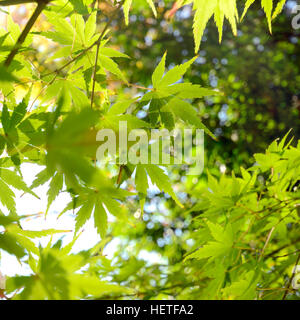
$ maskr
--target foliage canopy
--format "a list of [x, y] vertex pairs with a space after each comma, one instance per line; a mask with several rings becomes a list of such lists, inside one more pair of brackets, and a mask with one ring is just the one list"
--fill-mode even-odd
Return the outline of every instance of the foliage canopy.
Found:
[[[210, 164], [213, 157], [206, 156], [208, 167], [202, 177], [185, 176], [186, 166], [171, 166], [165, 169], [161, 164], [115, 165], [98, 163], [95, 157], [99, 144], [96, 140], [97, 131], [106, 127], [118, 133], [119, 121], [127, 121], [128, 129], [169, 129], [191, 127], [204, 130], [209, 145], [221, 143], [218, 133], [207, 124], [203, 115], [204, 105], [223, 104], [229, 84], [239, 93], [239, 98], [250, 93], [231, 73], [225, 80], [223, 87], [202, 85], [192, 71], [202, 55], [207, 39], [205, 32], [212, 20], [218, 31], [217, 42], [225, 38], [225, 44], [218, 47], [221, 55], [228, 48], [224, 31], [230, 27], [234, 36], [238, 36], [238, 27], [247, 14], [252, 20], [261, 8], [267, 19], [263, 30], [272, 32], [272, 21], [280, 16], [286, 1], [186, 0], [157, 2], [150, 0], [130, 0], [110, 2], [87, 0], [72, 0], [37, 1], [28, 7], [33, 13], [22, 30], [5, 7], [32, 1], [1, 0], [0, 5], [6, 17], [5, 28], [0, 29], [0, 77], [1, 103], [0, 154], [0, 249], [14, 256], [31, 270], [28, 274], [9, 277], [4, 288], [0, 288], [0, 297], [16, 299], [160, 299], [172, 297], [183, 299], [299, 299], [299, 293], [290, 286], [291, 273], [294, 266], [299, 264], [300, 142], [290, 137], [290, 132], [281, 139], [274, 139], [265, 152], [248, 154], [230, 165], [233, 174], [222, 174]], [[193, 50], [189, 59], [180, 56], [179, 64], [169, 65], [174, 52], [153, 48], [153, 61], [144, 72], [139, 72], [143, 67], [137, 57], [147, 57], [147, 51], [134, 37], [127, 39], [138, 16], [153, 23], [164, 15], [169, 21], [186, 8], [192, 9], [188, 31], [193, 37]], [[22, 225], [25, 219], [37, 217], [35, 213], [27, 215], [18, 213], [15, 196], [21, 191], [39, 199], [38, 189], [47, 184], [47, 202], [44, 214], [51, 214], [51, 207], [60, 194], [67, 193], [71, 199], [56, 216], [71, 214], [75, 222], [74, 230], [25, 230]], [[78, 252], [71, 251], [89, 219], [93, 220], [101, 240], [94, 247]], [[141, 250], [151, 251], [164, 241], [159, 251], [165, 263], [150, 263], [138, 258]], [[35, 164], [40, 170], [30, 186], [23, 181], [22, 168], [25, 163]], [[116, 238], [122, 239], [112, 261], [102, 254], [109, 241]], [[67, 243], [56, 235], [73, 232], [73, 240]], [[162, 216], [148, 210], [155, 200]], [[49, 237], [48, 245], [42, 247], [39, 238]], [[151, 214], [152, 228], [146, 226]], [[249, 9], [251, 5], [256, 6], [252, 13]], [[245, 108], [255, 108], [244, 103]], [[217, 147], [209, 149], [217, 153]], [[232, 94], [231, 101], [238, 98]], [[297, 115], [294, 122], [299, 125]]]

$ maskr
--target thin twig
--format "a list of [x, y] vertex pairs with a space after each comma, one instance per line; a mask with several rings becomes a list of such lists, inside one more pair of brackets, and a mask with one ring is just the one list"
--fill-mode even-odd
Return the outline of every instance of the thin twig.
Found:
[[[289, 280], [289, 282], [287, 286], [284, 294], [282, 300], [285, 300], [288, 293], [290, 289], [290, 287], [292, 283], [293, 279], [295, 275], [294, 273], [293, 273]], [[299, 263], [300, 259], [300, 254], [299, 254], [295, 264], [294, 268], [294, 270]]]
[[46, 89], [47, 88], [52, 84], [53, 84], [57, 77], [57, 75], [55, 75], [50, 82], [45, 85], [40, 91], [36, 97], [32, 102], [30, 108], [29, 107], [28, 112], [31, 112], [31, 110], [33, 107], [35, 103], [41, 95]]
[[130, 83], [126, 83], [127, 85], [127, 86], [136, 88], [144, 90], [152, 91], [156, 91], [155, 90], [154, 88], [149, 88], [142, 86]]
[[259, 257], [258, 261], [260, 261], [262, 258], [266, 248], [269, 242], [273, 232], [274, 232], [275, 228], [276, 227], [272, 227], [267, 237], [266, 241]]
[[[88, 47], [84, 49], [83, 50], [83, 51], [69, 61], [61, 67], [53, 71], [43, 75], [40, 77], [46, 77], [55, 73], [59, 73], [60, 72], [68, 66], [77, 60], [90, 50], [100, 42], [101, 42], [102, 39], [106, 31], [114, 17], [112, 16], [108, 21], [105, 26], [98, 39], [92, 44]], [[123, 2], [121, 2], [118, 7], [117, 9], [121, 6]]]
[[92, 86], [91, 99], [91, 107], [93, 108], [94, 99], [95, 93], [96, 75], [98, 62], [100, 47], [101, 42], [105, 34], [105, 33], [116, 14], [120, 8], [122, 6], [123, 2], [120, 2], [115, 10], [107, 22], [98, 39], [97, 42], [96, 54], [92, 80], [93, 82]]
[[299, 252], [300, 250], [300, 249], [297, 250], [292, 252], [284, 255], [272, 257], [275, 259], [286, 257], [287, 257], [294, 254]]
[[93, 70], [93, 74], [92, 79], [93, 83], [92, 84], [91, 101], [91, 108], [93, 108], [94, 99], [95, 93], [96, 75], [97, 71], [98, 60], [100, 48], [100, 42], [97, 44], [96, 51], [95, 64]]
[[266, 254], [266, 258], [272, 257], [273, 256], [282, 250], [289, 247], [290, 246], [297, 244], [299, 241], [300, 243], [300, 237], [298, 238], [297, 238], [290, 243], [284, 245], [278, 248], [267, 255]]
[[87, 48], [86, 48], [79, 54], [73, 58], [61, 67], [53, 71], [43, 75], [41, 75], [41, 78], [46, 77], [55, 73], [57, 74], [81, 57], [87, 52], [94, 47], [97, 43], [97, 41], [94, 42], [94, 43]]
[[[94, 65], [92, 78], [93, 82], [92, 84], [91, 99], [91, 108], [93, 108], [94, 99], [95, 89], [96, 77], [98, 61], [100, 45], [101, 41], [97, 43], [96, 52], [95, 61]], [[99, 6], [99, 0], [97, 0], [98, 8]], [[98, 13], [97, 16], [98, 18]]]

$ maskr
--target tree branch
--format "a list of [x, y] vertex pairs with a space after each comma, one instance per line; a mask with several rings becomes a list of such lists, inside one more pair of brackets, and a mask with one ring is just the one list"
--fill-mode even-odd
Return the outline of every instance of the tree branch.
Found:
[[7, 0], [5, 1], [0, 1], [0, 6], [8, 6], [21, 4], [28, 3], [32, 3], [37, 1], [31, 0]]
[[49, 2], [51, 1], [37, 0], [2, 0], [4, 1], [0, 1], [0, 6], [9, 6], [22, 4], [31, 3], [36, 3]]
[[[10, 65], [15, 56], [18, 52], [21, 46], [25, 40], [28, 34], [38, 18], [46, 6], [49, 1], [50, 0], [44, 0], [42, 1], [40, 0], [34, 12], [20, 35], [14, 47], [8, 56], [4, 64], [7, 68]], [[16, 2], [18, 2], [19, 1], [14, 1]], [[9, 1], [12, 2], [14, 2], [13, 1]]]

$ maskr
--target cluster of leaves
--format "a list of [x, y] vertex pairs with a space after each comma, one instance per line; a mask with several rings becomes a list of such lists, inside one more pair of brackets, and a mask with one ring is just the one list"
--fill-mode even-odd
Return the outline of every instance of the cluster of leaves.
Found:
[[[114, 283], [122, 283], [122, 275], [115, 273], [110, 262], [99, 254], [105, 243], [104, 239], [95, 248], [75, 254], [70, 253], [79, 231], [92, 216], [101, 239], [106, 237], [108, 227], [107, 218], [108, 212], [120, 221], [129, 220], [130, 210], [128, 197], [136, 195], [143, 210], [148, 194], [149, 180], [163, 192], [168, 193], [182, 211], [182, 201], [173, 189], [171, 181], [162, 168], [154, 164], [109, 168], [98, 164], [95, 158], [97, 148], [96, 133], [100, 128], [109, 128], [118, 133], [119, 121], [127, 121], [128, 129], [172, 128], [183, 124], [202, 129], [214, 140], [214, 134], [202, 123], [193, 102], [197, 99], [221, 93], [189, 82], [183, 82], [183, 77], [197, 57], [167, 70], [165, 53], [152, 75], [152, 84], [146, 87], [130, 83], [117, 63], [123, 59], [129, 59], [128, 55], [111, 46], [108, 27], [123, 6], [126, 24], [128, 24], [130, 6], [141, 6], [145, 1], [126, 1], [108, 5], [107, 16], [102, 17], [93, 0], [72, 1], [56, 0], [43, 9], [44, 20], [52, 27], [46, 31], [42, 29], [26, 34], [25, 41], [20, 42], [24, 34], [8, 14], [7, 28], [0, 31], [0, 61], [2, 65], [0, 71], [1, 97], [2, 101], [0, 139], [1, 164], [0, 177], [0, 201], [6, 212], [0, 212], [0, 248], [15, 256], [23, 263], [28, 263], [32, 275], [9, 278], [5, 294], [18, 299], [73, 299], [121, 295], [140, 295], [135, 289], [98, 280], [108, 275], [114, 276]], [[298, 193], [290, 190], [299, 175], [299, 148], [284, 147], [284, 139], [279, 145], [275, 141], [264, 155], [257, 155], [258, 166], [254, 167], [252, 176], [242, 169], [242, 178], [224, 176], [218, 183], [209, 175], [208, 190], [191, 190], [190, 196], [197, 199], [197, 204], [189, 212], [202, 212], [192, 226], [201, 229], [194, 240], [203, 247], [186, 257], [187, 261], [193, 258], [200, 259], [201, 275], [207, 288], [196, 297], [227, 298], [256, 298], [257, 286], [277, 282], [266, 275], [269, 265], [264, 253], [273, 236], [281, 243], [286, 239], [287, 227], [296, 235]], [[57, 230], [31, 231], [22, 229], [22, 217], [16, 211], [14, 188], [37, 197], [33, 190], [49, 182], [47, 212], [58, 194], [66, 190], [73, 200], [60, 212], [60, 216], [71, 210], [75, 213], [74, 241], [63, 248], [61, 241], [52, 245], [51, 240], [46, 248], [37, 245], [31, 240], [67, 231]], [[235, 34], [238, 16], [235, 1], [199, 1], [194, 2], [195, 15], [194, 22], [195, 47], [197, 52], [208, 20], [214, 15], [221, 39], [224, 19], [228, 19]], [[55, 52], [41, 62], [39, 66], [32, 65], [28, 58], [36, 49], [32, 45], [34, 39], [46, 39], [54, 43]], [[22, 163], [35, 163], [43, 168], [29, 188], [22, 180]], [[270, 25], [273, 8], [273, 1], [261, 1]], [[265, 184], [260, 182], [258, 173], [265, 174], [271, 167], [272, 171]], [[126, 189], [130, 177], [134, 177], [136, 194]], [[294, 262], [296, 256], [291, 256], [280, 270], [286, 271]], [[21, 99], [14, 93], [20, 87], [26, 90], [26, 96]], [[141, 91], [138, 98], [126, 92], [127, 87]], [[283, 7], [284, 1], [280, 1], [272, 16], [277, 16]], [[112, 82], [120, 87], [117, 98], [113, 95]], [[145, 3], [157, 15], [154, 3], [150, 0]], [[246, 1], [245, 13], [254, 1]], [[148, 115], [142, 120], [139, 116], [141, 110]], [[258, 241], [254, 233], [261, 236], [266, 241]], [[292, 243], [297, 240], [296, 236], [287, 238]], [[120, 183], [125, 181], [125, 187], [119, 188]], [[101, 31], [97, 30], [97, 21], [101, 26]], [[182, 1], [179, 6], [190, 4]], [[13, 52], [13, 61], [8, 59]], [[150, 297], [143, 292], [144, 299]]]
[[[121, 281], [136, 291], [136, 295], [145, 299], [165, 299], [170, 296], [180, 299], [281, 299], [287, 296], [291, 299], [299, 299], [297, 291], [288, 286], [292, 271], [299, 258], [299, 166], [300, 156], [299, 141], [292, 146], [291, 140], [286, 144], [286, 137], [280, 141], [274, 141], [264, 153], [255, 154], [256, 163], [248, 169], [241, 167], [238, 175], [215, 177], [208, 172], [207, 182], [200, 181], [195, 185], [184, 187], [191, 197], [190, 209], [184, 211], [184, 216], [180, 214], [181, 209], [177, 210], [170, 206], [164, 213], [163, 226], [160, 225], [161, 217], [146, 206], [143, 222], [128, 216], [129, 221], [135, 224], [135, 229], [120, 227], [116, 222], [113, 226], [112, 235], [121, 237], [122, 241], [115, 255], [117, 269], [113, 270], [109, 273], [117, 283]], [[149, 264], [138, 258], [146, 250], [159, 252], [165, 259], [155, 264]], [[151, 200], [151, 207], [156, 203], [161, 204], [162, 200], [157, 196]], [[153, 288], [153, 280], [156, 284]]]
[[[224, 1], [220, 0], [213, 0], [208, 2], [204, 0], [178, 0], [176, 3], [176, 10], [186, 5], [193, 4], [193, 10], [195, 11], [193, 25], [193, 30], [195, 45], [195, 52], [198, 52], [203, 34], [209, 20], [213, 17], [219, 33], [219, 41], [221, 42], [223, 34], [223, 27], [225, 18], [229, 21], [234, 35], [237, 35], [237, 24], [239, 20], [239, 14], [237, 8], [237, 0], [228, 0]], [[272, 20], [276, 18], [281, 12], [287, 0], [282, 0], [278, 1], [276, 7], [274, 8], [273, 0], [261, 0], [261, 6], [266, 15], [270, 32], [272, 32]], [[126, 0], [124, 3], [124, 9], [126, 24], [128, 24], [129, 10], [133, 0]], [[249, 8], [256, 0], [247, 0], [241, 17], [241, 21], [246, 14]], [[156, 10], [152, 0], [146, 2], [148, 2], [156, 18], [157, 15]]]
[[[195, 191], [195, 196], [200, 200], [192, 210], [198, 211], [199, 215], [195, 217], [198, 230], [197, 243], [202, 247], [186, 257], [186, 259], [196, 258], [201, 261], [201, 266], [203, 270], [203, 277], [211, 278], [206, 281], [207, 289], [203, 293], [211, 297], [216, 297], [240, 299], [252, 299], [269, 295], [275, 298], [283, 297], [284, 278], [277, 276], [281, 274], [286, 274], [295, 265], [297, 258], [299, 235], [299, 191], [298, 187], [300, 152], [300, 142], [298, 141], [297, 148], [290, 146], [290, 142], [284, 147], [286, 137], [280, 141], [275, 141], [270, 145], [265, 154], [255, 154], [256, 164], [248, 170], [241, 168], [241, 178], [222, 176], [219, 181], [208, 175], [208, 189]], [[271, 292], [266, 292], [263, 288], [271, 288]]]
[[[97, 255], [103, 244], [101, 243], [92, 249], [75, 254], [69, 254], [76, 239], [62, 248], [61, 240], [51, 246], [51, 240], [45, 248], [38, 248], [28, 238], [42, 237], [53, 234], [58, 231], [53, 230], [39, 231], [25, 231], [15, 225], [12, 221], [8, 221], [7, 217], [1, 222], [5, 227], [7, 231], [4, 235], [1, 235], [1, 248], [20, 257], [24, 256], [23, 247], [27, 248], [27, 254], [26, 262], [30, 268], [31, 274], [27, 276], [18, 276], [7, 279], [5, 290], [5, 294], [12, 294], [13, 299], [29, 300], [52, 299], [78, 299], [94, 297], [99, 297], [113, 293], [117, 293], [130, 294], [131, 290], [117, 285], [111, 284], [106, 281], [101, 281], [95, 272], [93, 272], [93, 267], [99, 259]], [[14, 238], [18, 240], [22, 246], [11, 248]], [[81, 268], [85, 268], [89, 265], [89, 269], [84, 273], [80, 272]]]

